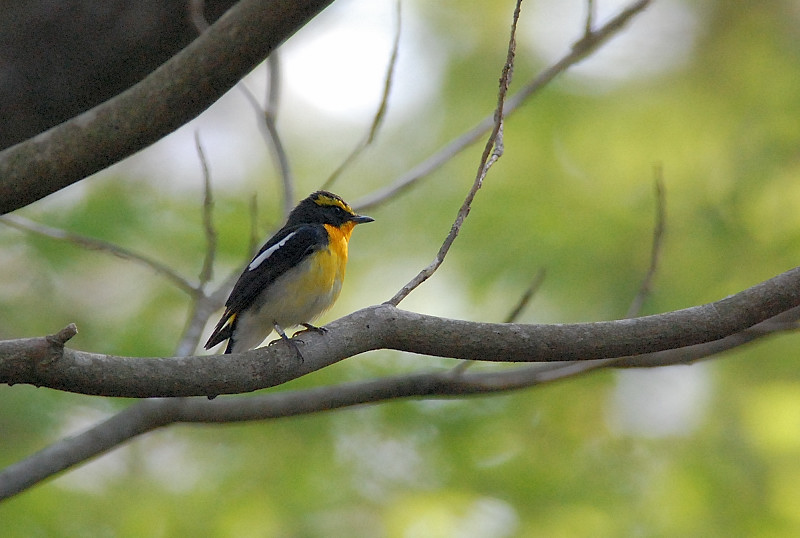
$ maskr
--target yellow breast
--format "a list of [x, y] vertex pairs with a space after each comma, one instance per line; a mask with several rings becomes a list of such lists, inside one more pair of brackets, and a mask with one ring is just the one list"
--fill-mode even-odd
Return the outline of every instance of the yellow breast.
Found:
[[337, 227], [326, 224], [324, 225], [329, 235], [329, 248], [332, 254], [330, 262], [333, 266], [329, 269], [335, 274], [335, 279], [341, 282], [344, 277], [348, 255], [348, 242], [352, 233], [355, 223], [353, 222], [347, 222], [341, 226]]
[[259, 299], [258, 317], [267, 320], [267, 327], [275, 322], [283, 326], [290, 326], [311, 321], [330, 308], [339, 296], [344, 278], [348, 253], [348, 243], [354, 224], [348, 223], [339, 228], [325, 225], [330, 239], [328, 248], [315, 252], [295, 268], [278, 278], [273, 285], [263, 292]]

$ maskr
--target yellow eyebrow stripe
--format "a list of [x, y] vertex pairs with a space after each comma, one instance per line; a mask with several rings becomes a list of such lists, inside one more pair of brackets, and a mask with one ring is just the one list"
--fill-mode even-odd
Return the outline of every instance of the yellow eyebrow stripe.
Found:
[[352, 208], [340, 198], [329, 196], [324, 194], [320, 194], [315, 200], [315, 204], [316, 203], [321, 206], [334, 206], [339, 207], [347, 212], [352, 213]]

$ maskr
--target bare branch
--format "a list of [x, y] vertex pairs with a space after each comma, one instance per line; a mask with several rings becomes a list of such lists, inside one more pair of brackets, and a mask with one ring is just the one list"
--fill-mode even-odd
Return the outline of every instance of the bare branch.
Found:
[[51, 344], [62, 347], [73, 337], [78, 334], [78, 330], [76, 325], [73, 323], [69, 323], [66, 327], [62, 329], [57, 333], [53, 334], [46, 337]]
[[269, 134], [270, 145], [274, 158], [278, 164], [283, 189], [283, 217], [287, 218], [296, 203], [295, 180], [290, 167], [288, 156], [277, 128], [277, 115], [279, 107], [281, 71], [280, 66], [280, 56], [279, 51], [274, 51], [267, 59], [269, 77], [268, 92], [263, 114], [263, 120]]
[[203, 173], [204, 195], [202, 210], [203, 227], [207, 245], [202, 268], [200, 272], [200, 292], [195, 296], [188, 314], [186, 324], [174, 352], [174, 356], [184, 356], [192, 354], [196, 349], [206, 322], [210, 316], [218, 307], [205, 292], [205, 288], [212, 277], [213, 267], [216, 252], [217, 238], [216, 230], [213, 224], [213, 194], [211, 186], [210, 170], [199, 137], [199, 133], [195, 132], [195, 143]]
[[161, 358], [122, 357], [83, 352], [65, 348], [62, 355], [45, 368], [32, 368], [25, 353], [26, 345], [38, 350], [37, 339], [0, 341], [0, 383], [13, 384], [22, 383], [87, 394], [136, 398], [241, 393], [281, 384], [363, 352], [378, 349], [392, 349], [420, 354], [471, 360], [506, 362], [552, 362], [618, 358], [686, 347], [720, 340], [800, 305], [800, 266], [741, 292], [713, 303], [646, 317], [591, 323], [563, 324], [502, 324], [461, 321], [403, 311], [386, 304], [369, 307], [328, 324], [324, 334], [302, 333], [303, 361], [299, 360], [293, 348], [281, 342], [248, 352], [228, 355]]
[[[494, 393], [533, 387], [580, 375], [605, 366], [612, 360], [624, 366], [652, 366], [692, 362], [721, 351], [724, 345], [703, 345], [631, 357], [632, 364], [616, 359], [544, 364], [488, 373], [439, 372], [404, 375], [296, 391], [275, 393], [244, 398], [220, 398], [212, 401], [198, 398], [144, 400], [83, 433], [64, 439], [29, 457], [0, 471], [0, 499], [12, 496], [51, 476], [100, 454], [143, 433], [177, 422], [194, 423], [223, 423], [272, 419], [314, 413], [369, 403], [412, 397], [430, 398]], [[721, 341], [730, 344], [739, 334], [750, 341], [780, 331], [798, 329], [799, 306]]]
[[383, 91], [378, 108], [375, 114], [368, 134], [358, 144], [322, 185], [321, 189], [330, 189], [334, 183], [345, 169], [353, 163], [363, 152], [368, 147], [372, 144], [382, 123], [388, 108], [388, 102], [391, 89], [398, 56], [401, 31], [401, 4], [399, 0], [396, 3], [396, 29], [390, 57], [385, 78]]
[[248, 247], [248, 252], [252, 254], [255, 253], [262, 238], [259, 232], [258, 219], [258, 199], [256, 195], [253, 195], [250, 199], [249, 209], [250, 221], [250, 225]]
[[585, 20], [584, 31], [584, 35], [591, 35], [593, 31], [594, 23], [596, 16], [596, 8], [594, 0], [587, 0], [587, 11]]
[[[651, 248], [650, 264], [637, 293], [630, 305], [625, 318], [633, 318], [639, 315], [644, 302], [651, 292], [651, 286], [657, 270], [662, 247], [665, 224], [665, 208], [666, 204], [663, 183], [663, 176], [661, 168], [657, 166], [655, 179], [656, 203], [656, 215]], [[612, 358], [589, 361], [585, 361], [576, 364], [572, 363], [565, 364], [560, 368], [552, 371], [550, 375], [556, 376], [560, 378], [573, 376], [602, 368], [618, 366], [624, 358]]]
[[781, 332], [797, 330], [800, 326], [800, 308], [795, 307], [744, 330], [715, 341], [648, 354], [647, 356], [635, 356], [616, 359], [614, 363], [614, 367], [657, 367], [678, 364], [688, 364], [711, 357], [746, 344], [765, 336]]
[[0, 471], [0, 501], [23, 491], [48, 477], [58, 473], [71, 466], [101, 454], [136, 436], [174, 422], [177, 415], [174, 410], [181, 402], [180, 398], [171, 400], [144, 400], [124, 410], [83, 433], [63, 439], [23, 460]]
[[666, 205], [665, 190], [663, 180], [663, 171], [661, 167], [656, 165], [654, 185], [655, 185], [656, 213], [655, 224], [653, 230], [653, 237], [651, 247], [651, 253], [649, 266], [638, 292], [631, 304], [625, 317], [634, 317], [638, 315], [646, 299], [651, 294], [652, 283], [657, 271], [661, 252], [663, 245], [663, 240], [666, 218]]
[[277, 128], [274, 117], [267, 108], [263, 108], [254, 95], [243, 83], [238, 86], [256, 112], [259, 119], [258, 126], [272, 154], [282, 181], [283, 191], [283, 213], [286, 218], [294, 205], [294, 179], [286, 152]]
[[530, 301], [539, 289], [544, 281], [546, 271], [542, 268], [537, 272], [527, 290], [522, 295], [517, 303], [504, 320], [504, 323], [511, 323], [516, 321], [521, 313], [527, 306]]
[[[521, 90], [506, 100], [503, 115], [507, 118], [531, 97], [559, 75], [597, 49], [624, 27], [630, 19], [648, 6], [651, 0], [638, 0], [600, 28], [582, 37], [567, 54], [544, 70], [539, 75], [523, 86]], [[352, 206], [360, 211], [368, 210], [398, 196], [415, 185], [418, 181], [427, 176], [448, 162], [456, 155], [476, 142], [494, 126], [494, 114], [485, 118], [474, 127], [453, 140], [443, 148], [398, 178], [390, 185], [373, 193], [355, 201]]]
[[211, 280], [213, 273], [213, 265], [216, 254], [217, 240], [217, 235], [216, 230], [213, 224], [213, 209], [214, 203], [209, 166], [200, 140], [199, 133], [195, 131], [195, 142], [196, 148], [201, 165], [203, 176], [204, 195], [202, 209], [202, 217], [204, 234], [206, 239], [206, 252], [204, 258], [203, 265], [199, 276], [201, 289]]
[[279, 45], [333, 0], [275, 0], [269, 3], [258, 0], [241, 0], [188, 46], [136, 85], [106, 102], [31, 139], [0, 152], [0, 214], [12, 211], [59, 190], [134, 153], [173, 131], [206, 109], [272, 52]]
[[193, 284], [168, 266], [149, 257], [135, 252], [112, 243], [40, 224], [18, 215], [1, 215], [0, 222], [19, 230], [50, 238], [67, 242], [88, 249], [108, 253], [147, 267], [166, 278], [179, 288], [191, 296], [195, 296], [199, 290], [198, 286]]
[[281, 67], [280, 55], [276, 50], [267, 59], [267, 66], [268, 82], [266, 90], [266, 97], [264, 110], [265, 114], [277, 121], [277, 116], [279, 108], [281, 83], [281, 76], [282, 72]]
[[189, 18], [198, 33], [201, 34], [207, 30], [210, 26], [205, 15], [205, 0], [189, 0], [188, 5]]
[[494, 127], [486, 143], [480, 162], [475, 180], [463, 203], [449, 232], [433, 261], [392, 297], [387, 303], [396, 306], [415, 289], [432, 275], [443, 262], [471, 209], [471, 205], [487, 174], [489, 169], [503, 153], [503, 112], [505, 99], [512, 77], [516, 44], [516, 29], [520, 11], [521, 0], [517, 0], [512, 22], [506, 60], [502, 69], [499, 85], [498, 97], [494, 117]]

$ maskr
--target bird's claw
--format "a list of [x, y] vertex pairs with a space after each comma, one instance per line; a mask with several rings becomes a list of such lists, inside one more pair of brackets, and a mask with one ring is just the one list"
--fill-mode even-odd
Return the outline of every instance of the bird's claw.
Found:
[[299, 334], [309, 332], [315, 332], [319, 334], [324, 334], [329, 330], [323, 326], [315, 326], [309, 323], [302, 323], [301, 325], [306, 328], [296, 332], [293, 336], [297, 336]]

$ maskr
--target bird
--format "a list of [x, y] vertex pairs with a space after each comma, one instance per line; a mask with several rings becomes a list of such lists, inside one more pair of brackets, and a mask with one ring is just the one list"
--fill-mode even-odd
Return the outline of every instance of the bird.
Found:
[[324, 331], [323, 327], [316, 327], [310, 323], [331, 307], [340, 294], [348, 257], [348, 243], [354, 228], [357, 224], [373, 222], [373, 218], [357, 214], [340, 196], [320, 189], [302, 200], [290, 213], [284, 226], [264, 244], [243, 271], [227, 299], [224, 312], [204, 347], [208, 350], [227, 339], [226, 353], [239, 353], [259, 346], [274, 329], [286, 343], [294, 344], [285, 334], [285, 328], [302, 325], [308, 330]]

